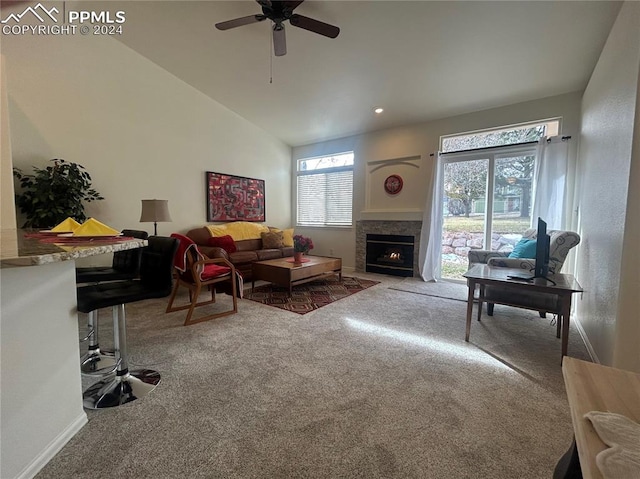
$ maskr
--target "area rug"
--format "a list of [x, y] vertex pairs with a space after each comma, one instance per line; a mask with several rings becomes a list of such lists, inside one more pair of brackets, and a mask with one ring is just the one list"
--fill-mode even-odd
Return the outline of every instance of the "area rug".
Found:
[[243, 298], [299, 314], [305, 314], [364, 290], [380, 282], [354, 277], [342, 277], [341, 281], [336, 278], [315, 281], [299, 285], [294, 287], [291, 296], [288, 289], [274, 284], [269, 284], [256, 287], [253, 292], [249, 289], [245, 291]]

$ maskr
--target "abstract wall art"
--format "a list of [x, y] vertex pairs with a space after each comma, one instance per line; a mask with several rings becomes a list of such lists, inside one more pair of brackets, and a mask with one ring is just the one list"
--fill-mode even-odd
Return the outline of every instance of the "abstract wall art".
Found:
[[237, 221], [260, 222], [265, 222], [265, 180], [237, 176], [213, 172], [206, 172], [207, 208], [207, 222]]

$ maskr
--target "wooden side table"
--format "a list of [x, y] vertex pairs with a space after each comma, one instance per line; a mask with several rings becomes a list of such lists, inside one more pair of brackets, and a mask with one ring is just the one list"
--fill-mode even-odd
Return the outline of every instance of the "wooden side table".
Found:
[[[530, 304], [526, 305], [510, 299], [497, 299], [493, 297], [489, 299], [484, 297], [484, 286], [490, 286], [503, 289], [507, 291], [520, 292], [544, 293], [557, 296], [559, 300], [560, 308], [554, 311], [548, 310], [546, 311], [558, 314], [558, 320], [562, 327], [561, 356], [563, 357], [567, 355], [572, 293], [583, 291], [581, 287], [572, 275], [558, 273], [552, 276], [555, 284], [543, 278], [536, 278], [530, 282], [514, 280], [508, 277], [522, 275], [522, 270], [510, 268], [492, 267], [485, 264], [474, 264], [463, 276], [467, 278], [468, 292], [468, 298], [465, 341], [469, 341], [473, 303], [478, 301], [478, 320], [480, 320], [482, 306], [482, 302], [488, 302], [507, 305], [524, 309], [539, 310], [538, 306]], [[474, 297], [476, 285], [480, 285], [478, 298]]]

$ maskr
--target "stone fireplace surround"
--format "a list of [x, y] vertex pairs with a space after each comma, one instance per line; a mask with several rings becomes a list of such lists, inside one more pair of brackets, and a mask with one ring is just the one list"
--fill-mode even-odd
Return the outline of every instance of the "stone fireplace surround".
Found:
[[390, 220], [360, 220], [356, 222], [356, 272], [366, 272], [365, 262], [366, 250], [366, 234], [372, 234], [395, 235], [406, 235], [414, 237], [414, 250], [413, 273], [413, 277], [420, 277], [418, 265], [420, 238], [422, 225], [422, 221], [406, 221], [402, 220], [398, 221]]

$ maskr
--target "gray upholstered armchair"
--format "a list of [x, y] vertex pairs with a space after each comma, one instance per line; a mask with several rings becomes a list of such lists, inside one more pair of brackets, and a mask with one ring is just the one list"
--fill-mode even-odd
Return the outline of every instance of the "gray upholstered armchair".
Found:
[[[497, 302], [506, 301], [511, 304], [538, 310], [541, 317], [545, 317], [547, 311], [554, 312], [560, 310], [560, 305], [556, 304], [557, 298], [553, 295], [541, 293], [515, 293], [510, 290], [487, 286], [484, 293], [487, 300], [487, 313], [492, 316], [494, 304], [489, 300], [493, 297]], [[570, 250], [580, 242], [580, 236], [572, 231], [551, 230], [547, 232], [550, 237], [549, 270], [550, 279], [553, 279], [553, 274], [561, 271], [563, 265]], [[494, 267], [519, 268], [532, 273], [535, 267], [535, 259], [507, 258], [510, 253], [484, 250], [470, 250], [468, 254], [469, 266], [478, 263], [483, 263]], [[523, 238], [536, 239], [537, 229], [528, 229], [523, 233]]]
[[[552, 274], [560, 271], [570, 250], [580, 242], [580, 236], [576, 233], [570, 231], [554, 230], [547, 231], [550, 237], [549, 273]], [[509, 253], [485, 250], [470, 250], [468, 254], [469, 265], [480, 263], [488, 264], [490, 266], [499, 267], [518, 268], [529, 271], [533, 271], [535, 264], [535, 259], [512, 258], [508, 258]], [[523, 233], [523, 238], [530, 239], [536, 239], [537, 233], [537, 229], [528, 229]]]

